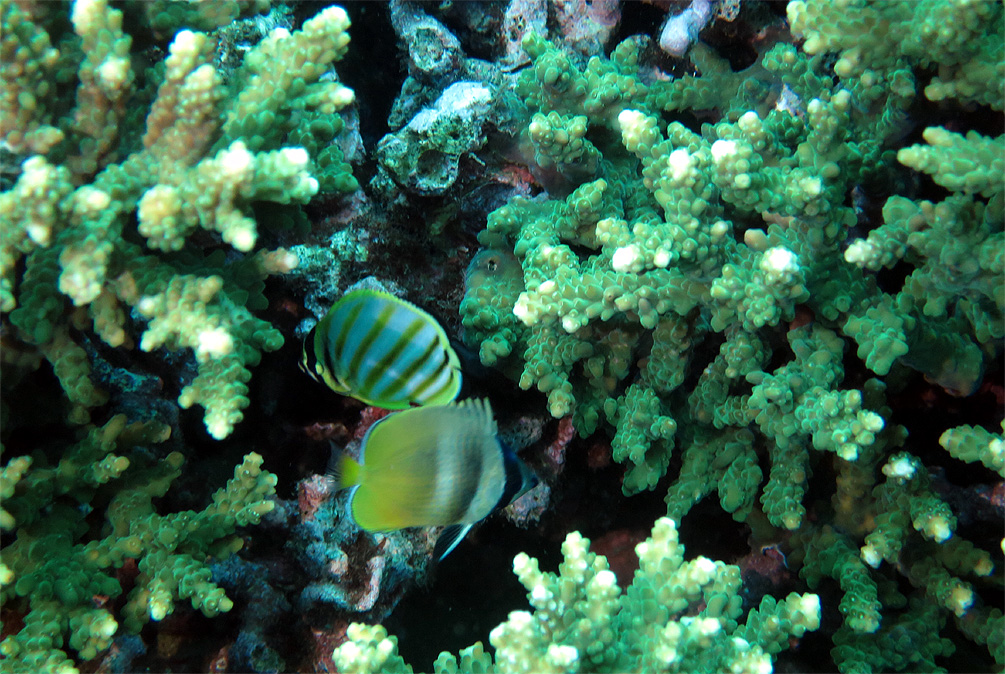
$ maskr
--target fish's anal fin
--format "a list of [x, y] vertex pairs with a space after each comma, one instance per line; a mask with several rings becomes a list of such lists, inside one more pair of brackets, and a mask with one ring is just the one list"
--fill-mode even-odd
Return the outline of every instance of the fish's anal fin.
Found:
[[442, 561], [461, 541], [464, 537], [472, 528], [473, 524], [458, 524], [445, 527], [438, 538], [434, 548], [433, 557], [438, 562]]

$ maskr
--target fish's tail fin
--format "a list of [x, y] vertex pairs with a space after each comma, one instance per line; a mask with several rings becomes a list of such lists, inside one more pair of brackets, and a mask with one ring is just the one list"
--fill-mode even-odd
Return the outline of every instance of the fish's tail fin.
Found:
[[333, 445], [331, 455], [326, 472], [326, 478], [333, 489], [340, 490], [355, 486], [360, 483], [362, 465], [340, 449]]

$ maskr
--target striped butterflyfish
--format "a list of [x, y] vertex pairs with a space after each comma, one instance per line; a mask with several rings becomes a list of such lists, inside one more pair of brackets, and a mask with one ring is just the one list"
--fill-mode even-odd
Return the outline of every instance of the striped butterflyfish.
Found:
[[359, 462], [343, 454], [334, 458], [330, 474], [337, 489], [352, 488], [348, 507], [355, 522], [367, 531], [386, 531], [418, 526], [445, 526], [433, 554], [439, 561], [452, 550], [472, 526], [495, 510], [506, 506], [538, 483], [532, 470], [498, 439], [496, 425], [489, 402], [483, 399], [468, 399], [458, 403], [409, 409], [386, 416], [372, 425], [362, 440]]
[[305, 338], [301, 369], [339, 393], [351, 396], [367, 404], [393, 410], [425, 405], [442, 405], [455, 399], [460, 389], [462, 379], [460, 362], [443, 329], [432, 316], [412, 304], [385, 292], [367, 289], [358, 289], [345, 293]]

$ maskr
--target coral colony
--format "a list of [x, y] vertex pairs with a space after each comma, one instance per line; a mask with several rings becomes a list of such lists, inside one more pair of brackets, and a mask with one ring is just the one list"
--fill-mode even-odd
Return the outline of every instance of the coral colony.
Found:
[[[284, 2], [280, 0], [0, 1], [0, 669], [6, 672], [540, 672], [1001, 671], [1005, 664], [1005, 381], [1005, 8], [1001, 0], [507, 0], [503, 2]], [[474, 618], [440, 619], [465, 574], [477, 574]]]

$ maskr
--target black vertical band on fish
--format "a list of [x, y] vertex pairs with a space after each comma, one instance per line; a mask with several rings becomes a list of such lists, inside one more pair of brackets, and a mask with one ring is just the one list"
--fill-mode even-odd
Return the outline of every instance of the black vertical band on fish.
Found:
[[388, 293], [358, 288], [344, 295], [309, 334], [305, 344], [301, 366], [312, 376], [337, 392], [354, 397], [365, 403], [388, 409], [405, 409], [416, 406], [445, 404], [455, 399], [462, 385], [460, 362], [441, 326], [425, 311]]
[[359, 463], [343, 456], [336, 472], [338, 488], [354, 488], [349, 503], [351, 513], [358, 526], [371, 531], [384, 531], [415, 526], [447, 526], [444, 544], [437, 546], [439, 557], [449, 552], [472, 525], [533, 487], [537, 481], [532, 471], [507, 447], [499, 441], [491, 407], [487, 400], [472, 399], [445, 405], [413, 408], [389, 415], [375, 423], [363, 438]]

